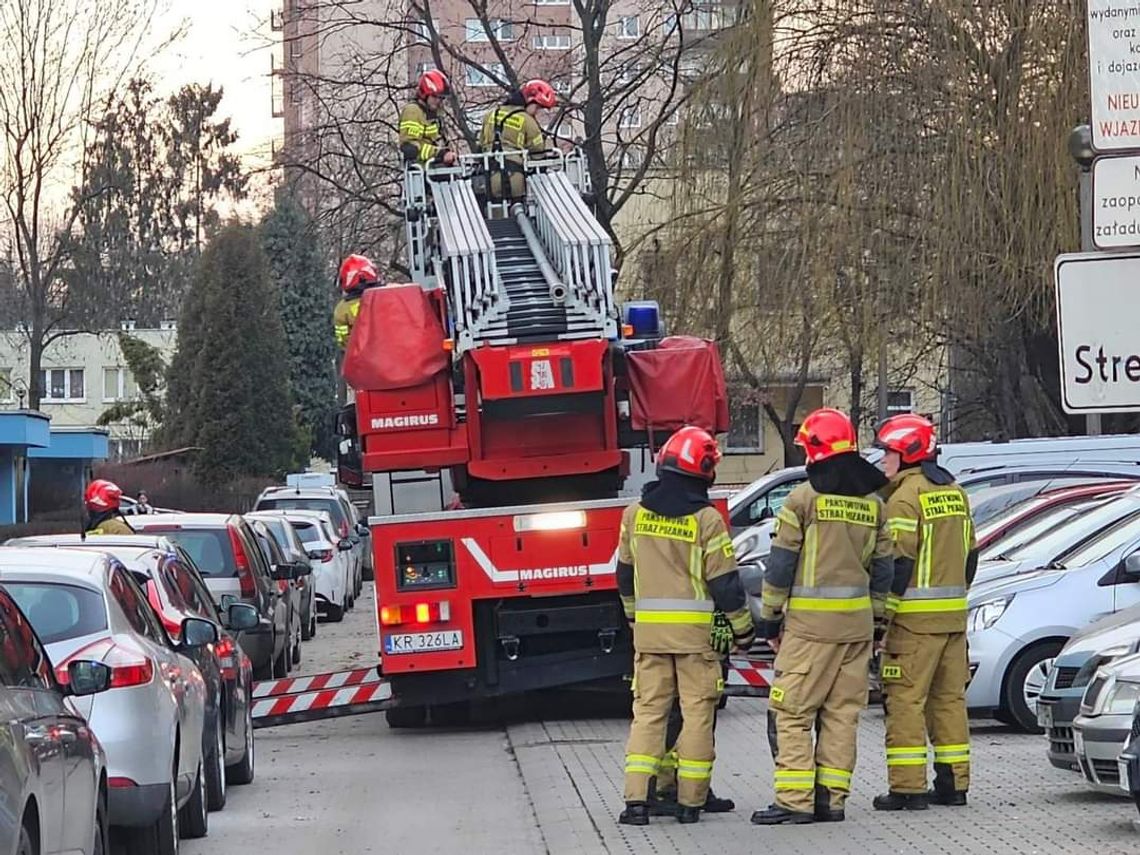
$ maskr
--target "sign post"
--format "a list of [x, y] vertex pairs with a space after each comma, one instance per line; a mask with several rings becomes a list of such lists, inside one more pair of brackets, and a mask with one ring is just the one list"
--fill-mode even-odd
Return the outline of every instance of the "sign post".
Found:
[[1140, 323], [1140, 254], [1095, 253], [1062, 254], [1055, 261], [1055, 277], [1063, 410], [1071, 414], [1140, 412], [1140, 340], [1136, 333]]

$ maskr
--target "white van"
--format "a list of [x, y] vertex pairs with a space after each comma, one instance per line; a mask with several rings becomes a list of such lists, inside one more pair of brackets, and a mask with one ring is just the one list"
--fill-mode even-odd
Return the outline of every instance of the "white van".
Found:
[[1140, 435], [1103, 435], [1020, 439], [1004, 441], [949, 443], [939, 448], [939, 463], [957, 475], [965, 471], [997, 466], [1008, 467], [1067, 465], [1075, 463], [1085, 464], [1096, 462], [1133, 463], [1140, 469]]

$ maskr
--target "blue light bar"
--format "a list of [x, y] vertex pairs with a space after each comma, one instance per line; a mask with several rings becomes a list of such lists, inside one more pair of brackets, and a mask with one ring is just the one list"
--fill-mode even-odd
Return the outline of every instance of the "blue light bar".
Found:
[[623, 322], [633, 327], [633, 338], [660, 338], [662, 333], [659, 304], [655, 301], [637, 301], [624, 304], [623, 310]]

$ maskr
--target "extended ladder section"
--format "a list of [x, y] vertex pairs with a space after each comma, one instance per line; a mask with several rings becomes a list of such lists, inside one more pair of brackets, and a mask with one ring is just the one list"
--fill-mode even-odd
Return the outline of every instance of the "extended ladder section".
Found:
[[612, 284], [611, 241], [582, 199], [582, 191], [570, 178], [575, 174], [583, 184], [585, 172], [575, 155], [524, 163], [527, 180], [527, 199], [512, 206], [506, 218], [492, 219], [488, 212], [505, 209], [502, 203], [489, 204], [475, 195], [474, 180], [485, 185], [488, 174], [501, 166], [490, 162], [502, 155], [466, 155], [458, 167], [431, 169], [430, 176], [419, 168], [409, 168], [405, 184], [406, 222], [411, 271], [425, 284], [445, 283], [454, 315], [457, 350], [460, 354], [481, 344], [511, 344], [524, 341], [617, 338], [618, 324]]

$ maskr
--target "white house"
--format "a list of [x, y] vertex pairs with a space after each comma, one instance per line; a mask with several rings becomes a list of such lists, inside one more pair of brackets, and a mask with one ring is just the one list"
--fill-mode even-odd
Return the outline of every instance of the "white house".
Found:
[[[73, 333], [55, 340], [46, 348], [38, 381], [43, 392], [39, 409], [50, 417], [52, 428], [91, 428], [111, 405], [138, 396], [135, 380], [127, 366], [118, 341], [119, 330], [97, 333]], [[0, 409], [12, 410], [27, 406], [28, 392], [32, 380], [29, 376], [29, 348], [26, 336], [18, 330], [0, 331]], [[112, 460], [138, 455], [150, 431], [135, 424], [109, 424], [109, 455]], [[160, 329], [136, 329], [130, 321], [122, 323], [122, 331], [156, 348], [168, 365], [176, 347], [177, 332], [174, 322], [163, 322]]]

